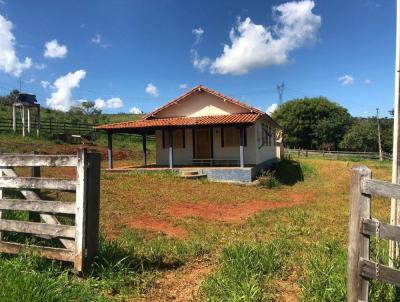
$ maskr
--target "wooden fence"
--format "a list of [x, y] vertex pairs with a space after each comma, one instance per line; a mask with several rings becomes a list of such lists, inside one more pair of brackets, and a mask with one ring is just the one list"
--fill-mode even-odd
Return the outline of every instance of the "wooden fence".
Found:
[[[90, 153], [85, 149], [80, 149], [77, 156], [63, 155], [0, 155], [0, 231], [4, 231], [31, 234], [44, 238], [60, 241], [64, 248], [58, 248], [17, 243], [4, 240], [5, 236], [0, 233], [0, 252], [16, 254], [22, 251], [31, 251], [46, 258], [72, 262], [75, 270], [79, 272], [92, 263], [97, 251], [99, 232], [99, 202], [100, 154], [96, 153]], [[76, 167], [76, 179], [45, 178], [40, 177], [40, 166], [51, 167]], [[40, 198], [40, 189], [68, 191], [75, 192], [75, 202], [61, 201], [45, 201]], [[27, 211], [37, 216], [30, 221], [26, 221], [3, 219], [1, 211]], [[7, 199], [4, 195], [6, 187], [19, 190], [25, 199]], [[14, 170], [15, 167], [31, 167], [31, 177], [19, 177]], [[72, 225], [61, 224], [56, 214], [71, 216], [76, 223]], [[31, 218], [36, 216], [30, 214]]]
[[[350, 187], [350, 207], [349, 230], [348, 262], [347, 267], [347, 302], [368, 301], [369, 280], [374, 279], [400, 286], [400, 270], [395, 269], [381, 263], [380, 242], [381, 239], [400, 241], [400, 226], [395, 226], [383, 223], [376, 219], [371, 218], [371, 195], [400, 199], [400, 185], [395, 184], [371, 178], [371, 170], [364, 166], [356, 166], [351, 170]], [[376, 254], [375, 261], [370, 259], [370, 236], [376, 236]]]
[[[367, 152], [345, 151], [336, 151], [316, 150], [294, 149], [285, 149], [285, 155], [299, 157], [318, 156], [322, 157], [326, 159], [337, 159], [345, 157], [357, 157], [369, 159], [379, 159], [379, 152]], [[388, 160], [392, 160], [392, 154], [383, 152], [383, 159]]]
[[[66, 133], [73, 134], [89, 134], [93, 132], [95, 124], [84, 123], [76, 122], [77, 123], [70, 122], [51, 120], [41, 120], [39, 126], [40, 132], [48, 133], [53, 134], [62, 134]], [[13, 130], [12, 119], [0, 119], [0, 131], [8, 131]], [[32, 130], [36, 129], [37, 125], [37, 120], [31, 122], [31, 128]], [[22, 123], [18, 118], [16, 125], [17, 129], [22, 129]]]

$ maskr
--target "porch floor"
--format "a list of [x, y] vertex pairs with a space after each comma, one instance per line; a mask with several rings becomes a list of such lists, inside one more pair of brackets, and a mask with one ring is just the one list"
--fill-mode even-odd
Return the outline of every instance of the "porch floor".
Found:
[[[204, 165], [192, 166], [182, 166], [176, 165], [171, 169], [178, 171], [187, 171], [194, 170], [192, 171], [201, 170], [250, 170], [255, 166], [251, 165], [247, 165], [243, 168], [236, 166], [208, 166]], [[106, 169], [103, 171], [110, 172], [117, 172], [140, 171], [161, 171], [170, 170], [169, 166], [151, 165], [146, 166], [130, 166], [116, 167], [112, 169]]]

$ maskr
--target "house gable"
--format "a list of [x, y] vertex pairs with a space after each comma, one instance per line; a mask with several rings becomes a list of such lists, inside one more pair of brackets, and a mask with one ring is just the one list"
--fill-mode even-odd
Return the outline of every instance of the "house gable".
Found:
[[204, 91], [194, 92], [186, 97], [175, 104], [164, 109], [160, 111], [153, 116], [155, 118], [180, 117], [194, 117], [205, 116], [222, 115], [244, 113], [250, 113], [250, 110], [239, 106], [230, 102], [225, 101], [219, 97]]
[[206, 87], [200, 85], [195, 87], [179, 97], [178, 97], [147, 115], [143, 119], [178, 117], [196, 117], [203, 116], [224, 115], [246, 113], [252, 113], [265, 114], [259, 110], [226, 96]]

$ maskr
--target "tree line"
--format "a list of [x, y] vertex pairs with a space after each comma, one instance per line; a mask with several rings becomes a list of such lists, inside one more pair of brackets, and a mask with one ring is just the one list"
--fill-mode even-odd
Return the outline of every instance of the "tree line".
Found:
[[[374, 152], [378, 151], [378, 142], [377, 117], [371, 117], [364, 118], [356, 117], [352, 117], [349, 113], [347, 109], [334, 102], [330, 101], [325, 97], [319, 97], [315, 98], [310, 98], [294, 99], [283, 104], [271, 115], [283, 128], [285, 146], [292, 148], [327, 150], [344, 150]], [[393, 118], [380, 118], [381, 137], [382, 147], [385, 152], [392, 152]]]

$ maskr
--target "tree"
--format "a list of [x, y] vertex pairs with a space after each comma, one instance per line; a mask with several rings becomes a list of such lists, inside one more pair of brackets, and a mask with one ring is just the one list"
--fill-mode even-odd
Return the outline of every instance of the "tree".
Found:
[[101, 114], [103, 112], [95, 107], [95, 102], [89, 101], [84, 101], [78, 106], [72, 106], [69, 111], [69, 113], [74, 114], [80, 114], [90, 116], [96, 116]]
[[314, 149], [336, 149], [345, 133], [351, 123], [351, 116], [346, 109], [324, 97], [312, 98], [295, 99], [285, 103], [278, 108], [271, 116], [283, 127], [284, 133], [284, 138], [286, 145], [297, 148]]
[[[356, 151], [373, 152], [378, 152], [378, 143], [377, 122], [375, 117], [370, 118], [355, 118], [352, 124], [344, 136], [339, 146], [343, 149]], [[382, 147], [385, 152], [391, 152], [392, 146], [393, 123], [393, 119], [382, 118], [384, 119], [380, 119], [381, 129], [381, 133]]]
[[16, 100], [18, 98], [19, 92], [18, 90], [12, 90], [8, 95], [4, 96], [0, 96], [0, 104], [3, 105], [12, 105]]

